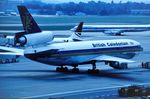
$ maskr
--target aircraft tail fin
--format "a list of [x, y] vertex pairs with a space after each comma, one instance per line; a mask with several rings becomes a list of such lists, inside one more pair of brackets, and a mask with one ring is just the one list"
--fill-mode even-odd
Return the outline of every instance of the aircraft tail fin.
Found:
[[23, 26], [24, 29], [27, 34], [41, 32], [41, 29], [40, 28], [32, 16], [29, 12], [27, 8], [24, 6], [18, 6], [18, 10], [20, 15]]
[[76, 32], [82, 32], [83, 24], [85, 23], [81, 22], [80, 22], [75, 31]]
[[72, 40], [77, 41], [81, 41], [81, 37], [80, 39], [82, 30], [83, 24], [83, 22], [80, 22], [75, 31], [70, 37]]

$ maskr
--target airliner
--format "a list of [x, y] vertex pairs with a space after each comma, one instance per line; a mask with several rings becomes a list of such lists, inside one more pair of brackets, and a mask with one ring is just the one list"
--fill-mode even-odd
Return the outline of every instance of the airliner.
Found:
[[143, 49], [140, 44], [136, 41], [128, 39], [115, 39], [113, 40], [102, 40], [86, 41], [74, 42], [54, 43], [50, 44], [46, 46], [40, 47], [31, 47], [23, 49], [20, 49], [5, 47], [0, 46], [0, 48], [2, 51], [0, 54], [13, 55], [23, 55], [27, 58], [38, 62], [50, 65], [57, 66], [56, 71], [63, 72], [69, 71], [68, 70], [68, 68], [63, 66], [70, 66], [74, 67], [72, 70], [72, 72], [78, 73], [80, 69], [76, 68], [80, 65], [88, 64], [92, 64], [92, 69], [89, 69], [88, 72], [91, 73], [96, 73], [100, 71], [97, 69], [96, 68], [96, 62], [104, 62], [110, 66], [116, 69], [124, 69], [128, 68], [126, 63], [130, 63], [135, 61], [129, 60], [138, 54], [139, 52], [143, 50]]
[[[102, 32], [109, 35], [121, 35], [121, 33], [128, 32], [139, 32], [146, 31], [150, 31], [150, 24], [146, 24], [148, 25], [83, 25], [83, 27], [82, 31], [85, 32]], [[73, 31], [78, 27], [76, 25], [75, 27], [70, 30]]]
[[[131, 60], [134, 57], [140, 52], [144, 50], [143, 49], [139, 42], [129, 39], [122, 39], [102, 40], [96, 40], [86, 41], [82, 40], [77, 42], [63, 42], [57, 43], [59, 42], [53, 42], [54, 37], [51, 40], [52, 43], [47, 43], [47, 45], [43, 44], [42, 46], [38, 46], [37, 42], [42, 41], [42, 37], [41, 39], [38, 34], [37, 37], [32, 36], [36, 34], [37, 28], [35, 28], [37, 24], [36, 25], [32, 18], [28, 18], [30, 19], [29, 23], [33, 25], [32, 27], [28, 26], [26, 30], [30, 30], [30, 34], [32, 34], [33, 35], [28, 35], [27, 41], [30, 45], [31, 46], [27, 46], [23, 49], [0, 46], [0, 55], [20, 55], [25, 56], [25, 57], [34, 61], [49, 65], [56, 66], [56, 71], [61, 72], [65, 72], [69, 71], [67, 66], [71, 66], [73, 67], [72, 72], [76, 73], [80, 72], [78, 66], [80, 65], [84, 66], [84, 64], [90, 64], [92, 65], [92, 69], [88, 69], [88, 73], [98, 73], [99, 71], [97, 68], [96, 63], [99, 62], [105, 62], [105, 64], [111, 66], [112, 68], [119, 69], [126, 69], [128, 68], [127, 63], [131, 63], [135, 61]], [[20, 12], [26, 14], [26, 8], [23, 6], [18, 6], [18, 9], [22, 11]], [[46, 32], [42, 32], [43, 34]], [[31, 40], [28, 38], [32, 38]], [[46, 41], [49, 42], [51, 41]]]

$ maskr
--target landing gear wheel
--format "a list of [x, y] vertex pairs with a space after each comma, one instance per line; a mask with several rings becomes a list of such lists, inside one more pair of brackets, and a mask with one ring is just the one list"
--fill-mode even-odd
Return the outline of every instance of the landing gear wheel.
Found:
[[99, 72], [98, 68], [97, 70], [96, 68], [95, 73], [98, 74]]
[[66, 66], [64, 69], [65, 72], [68, 72], [68, 68]]
[[98, 68], [97, 70], [96, 67], [96, 61], [92, 61], [92, 69], [88, 69], [88, 73], [91, 74], [98, 74], [99, 72]]
[[98, 74], [99, 72], [99, 70], [98, 69], [92, 70], [94, 69], [88, 69], [88, 73], [91, 74]]
[[79, 69], [77, 68], [73, 68], [72, 71], [74, 73], [79, 73]]
[[61, 72], [61, 68], [59, 67], [57, 67], [56, 70], [57, 72]]
[[92, 70], [90, 69], [88, 69], [88, 74], [91, 74], [92, 72]]
[[58, 72], [67, 72], [68, 70], [68, 68], [66, 67], [57, 67], [56, 70]]

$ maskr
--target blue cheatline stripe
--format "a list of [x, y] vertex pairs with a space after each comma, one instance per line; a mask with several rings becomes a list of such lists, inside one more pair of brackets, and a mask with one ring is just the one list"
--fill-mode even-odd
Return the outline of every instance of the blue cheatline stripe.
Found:
[[52, 54], [52, 57], [54, 57], [57, 56], [55, 57], [60, 56], [58, 57], [63, 56], [73, 56], [84, 55], [97, 54], [101, 54], [114, 53], [129, 52], [133, 52], [140, 51], [144, 50], [140, 47], [142, 46], [134, 46], [130, 47], [120, 47], [108, 48], [104, 48], [90, 49], [75, 50], [61, 51], [57, 52], [59, 53]]
[[136, 29], [149, 29], [149, 27], [83, 27], [83, 29], [115, 29], [113, 28], [118, 29], [133, 29], [131, 30]]
[[[84, 29], [81, 31], [88, 32], [101, 32], [108, 31], [110, 30], [104, 29]], [[125, 32], [130, 32], [143, 31], [147, 31], [149, 29], [126, 29], [122, 30], [124, 29], [120, 30], [122, 29], [118, 30], [118, 31]], [[116, 29], [115, 31], [117, 31]]]
[[80, 34], [76, 32], [76, 34], [75, 32], [76, 36], [80, 37], [81, 35]]

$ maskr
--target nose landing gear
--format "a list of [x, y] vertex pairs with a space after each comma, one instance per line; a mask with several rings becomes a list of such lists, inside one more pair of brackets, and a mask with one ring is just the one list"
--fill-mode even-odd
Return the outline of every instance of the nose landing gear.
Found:
[[92, 69], [88, 69], [88, 73], [91, 74], [98, 74], [99, 72], [98, 68], [97, 70], [96, 67], [96, 62], [93, 62], [92, 65]]

